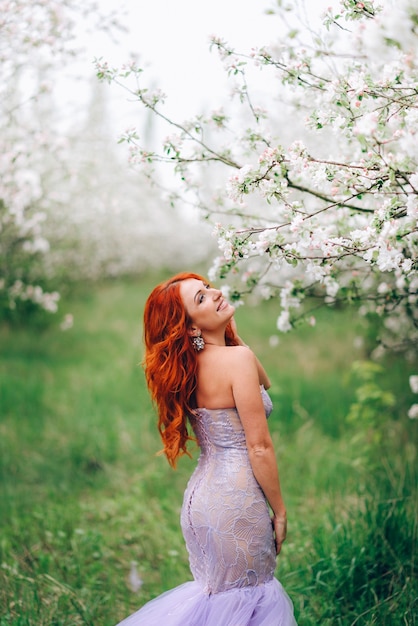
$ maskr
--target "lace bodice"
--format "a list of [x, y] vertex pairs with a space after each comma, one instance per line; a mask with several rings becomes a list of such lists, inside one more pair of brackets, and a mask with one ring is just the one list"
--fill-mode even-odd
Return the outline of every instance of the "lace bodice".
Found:
[[[190, 480], [185, 494], [181, 519], [183, 531], [189, 553], [190, 565], [195, 579], [202, 584], [206, 592], [215, 593], [237, 587], [257, 585], [271, 579], [275, 568], [275, 551], [270, 516], [263, 492], [254, 477], [248, 456], [243, 428], [236, 408], [216, 409], [199, 408], [191, 422], [201, 450], [197, 467]], [[261, 391], [267, 416], [272, 412], [272, 402], [263, 387]]]
[[[236, 408], [216, 409], [210, 409], [200, 408], [196, 410], [197, 416], [191, 419], [191, 423], [202, 453], [206, 454], [217, 449], [244, 449], [246, 452], [245, 436], [243, 428]], [[262, 385], [260, 389], [267, 418], [271, 414], [273, 405], [269, 396]]]

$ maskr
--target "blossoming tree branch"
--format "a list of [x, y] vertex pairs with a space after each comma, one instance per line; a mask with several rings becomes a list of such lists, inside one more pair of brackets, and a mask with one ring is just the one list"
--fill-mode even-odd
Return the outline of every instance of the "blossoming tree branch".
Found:
[[[164, 112], [164, 95], [143, 85], [143, 70], [134, 63], [115, 70], [102, 60], [96, 61], [98, 78], [122, 85], [145, 107], [170, 126], [170, 134], [159, 151], [145, 151], [136, 129], [128, 129], [121, 139], [129, 144], [131, 162], [141, 163], [158, 177], [160, 162], [172, 165], [181, 185], [171, 198], [194, 204], [205, 219], [212, 221], [220, 252], [210, 271], [210, 278], [227, 280], [231, 297], [237, 300], [250, 291], [266, 298], [278, 297], [282, 306], [276, 325], [284, 333], [304, 318], [314, 323], [313, 309], [322, 304], [357, 303], [359, 312], [377, 314], [383, 317], [385, 332], [381, 337], [383, 345], [411, 348], [418, 338], [417, 323], [418, 111], [418, 12], [412, 0], [384, 4], [343, 0], [339, 10], [327, 9], [320, 29], [314, 32], [302, 24], [289, 7], [278, 6], [271, 18], [282, 18], [286, 28], [278, 43], [241, 53], [216, 36], [210, 39], [232, 81], [234, 106], [221, 110], [182, 123], [168, 118]], [[274, 77], [274, 94], [260, 96], [250, 81], [263, 75], [268, 83]]]

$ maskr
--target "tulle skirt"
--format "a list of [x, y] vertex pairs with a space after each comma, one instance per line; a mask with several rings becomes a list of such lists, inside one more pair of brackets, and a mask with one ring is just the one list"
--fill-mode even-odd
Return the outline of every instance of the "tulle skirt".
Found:
[[269, 581], [260, 585], [237, 588], [209, 595], [203, 592], [201, 586], [195, 581], [187, 582], [166, 592], [149, 602], [136, 612], [122, 621], [118, 626], [297, 626], [293, 613], [293, 604], [278, 580], [274, 578]]

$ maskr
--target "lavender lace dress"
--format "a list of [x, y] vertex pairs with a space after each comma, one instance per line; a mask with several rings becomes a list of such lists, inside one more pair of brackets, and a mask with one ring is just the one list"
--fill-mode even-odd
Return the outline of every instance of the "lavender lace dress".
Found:
[[[192, 424], [201, 449], [199, 461], [185, 492], [181, 516], [181, 523], [194, 579], [164, 593], [121, 622], [119, 626], [296, 626], [291, 601], [278, 580], [274, 576], [276, 562], [274, 541], [269, 511], [262, 491], [254, 477], [248, 457], [243, 428], [236, 408], [220, 409], [203, 409], [198, 410]], [[261, 388], [267, 417], [271, 413], [272, 405], [267, 392]]]

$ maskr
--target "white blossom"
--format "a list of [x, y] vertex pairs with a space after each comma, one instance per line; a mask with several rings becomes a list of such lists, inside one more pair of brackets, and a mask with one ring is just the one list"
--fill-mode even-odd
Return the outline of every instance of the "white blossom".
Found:
[[253, 169], [251, 165], [246, 165], [239, 169], [237, 176], [236, 174], [234, 178], [238, 183], [243, 183], [249, 178], [252, 173]]
[[418, 419], [418, 404], [414, 404], [409, 408], [408, 413], [408, 417], [411, 419]]
[[276, 335], [271, 335], [269, 338], [269, 346], [273, 348], [278, 346], [280, 342], [280, 340], [278, 336]]
[[378, 285], [377, 292], [380, 294], [384, 294], [388, 292], [390, 288], [389, 289], [389, 285], [385, 282], [383, 282]]
[[68, 313], [64, 317], [60, 325], [61, 330], [65, 331], [70, 329], [72, 328], [74, 323], [74, 319], [72, 314]]
[[409, 377], [409, 381], [410, 387], [413, 393], [418, 393], [418, 375], [412, 375]]
[[413, 267], [412, 260], [413, 259], [404, 259], [401, 265], [402, 269], [405, 273], [408, 273], [412, 271], [412, 265]]
[[331, 297], [331, 298], [335, 298], [339, 290], [339, 285], [337, 281], [331, 277], [327, 276], [324, 280], [327, 295]]
[[306, 266], [306, 272], [309, 279], [315, 281], [323, 281], [324, 277], [327, 275], [328, 271], [327, 267], [311, 261], [309, 261]]
[[294, 293], [294, 288], [293, 284], [289, 281], [287, 281], [284, 288], [282, 288], [280, 294], [281, 306], [286, 309], [291, 308], [299, 308], [301, 304], [300, 297]]
[[288, 311], [284, 310], [280, 314], [277, 319], [277, 328], [279, 331], [284, 333], [289, 331], [293, 328], [290, 322], [290, 315]]
[[403, 260], [403, 256], [401, 252], [395, 248], [391, 247], [385, 243], [383, 243], [379, 250], [377, 261], [376, 261], [379, 268], [382, 272], [390, 271], [398, 268], [401, 264]]
[[298, 232], [300, 229], [304, 221], [304, 219], [303, 215], [299, 214], [297, 214], [293, 219], [290, 226], [290, 230], [293, 232]]

